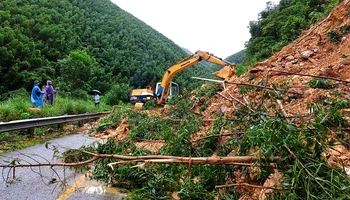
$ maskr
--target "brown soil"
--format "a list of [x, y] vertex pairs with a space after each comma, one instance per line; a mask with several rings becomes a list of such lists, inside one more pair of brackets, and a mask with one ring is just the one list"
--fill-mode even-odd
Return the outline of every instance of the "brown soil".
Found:
[[[243, 83], [258, 84], [267, 82], [269, 86], [274, 85], [282, 85], [288, 82], [288, 97], [278, 101], [279, 111], [288, 117], [310, 114], [307, 106], [310, 102], [331, 97], [338, 97], [332, 92], [337, 90], [341, 93], [346, 93], [345, 98], [350, 99], [350, 89], [348, 85], [350, 82], [350, 34], [347, 33], [342, 36], [341, 41], [337, 44], [332, 43], [327, 35], [328, 32], [335, 30], [340, 34], [341, 28], [350, 25], [350, 0], [344, 0], [328, 16], [320, 22], [311, 26], [309, 30], [303, 31], [300, 37], [292, 43], [284, 47], [281, 51], [274, 53], [271, 57], [260, 63], [256, 63], [254, 67], [245, 74], [239, 77], [233, 77], [225, 83], [225, 90], [219, 93], [216, 98], [212, 98], [208, 107], [204, 112], [200, 113], [206, 121], [205, 127], [192, 139], [195, 140], [204, 135], [207, 130], [213, 125], [213, 119], [215, 119], [215, 113], [221, 112], [228, 116], [234, 115], [236, 107], [249, 105], [250, 102], [260, 102], [262, 98], [262, 91], [268, 87], [249, 95], [241, 95], [239, 92], [242, 86], [234, 83]], [[328, 160], [331, 166], [350, 168], [350, 152], [348, 148], [339, 144], [332, 149], [327, 150], [324, 155], [330, 156]], [[237, 192], [245, 193], [249, 192], [251, 195], [245, 195], [240, 199], [265, 199], [273, 190], [249, 187], [241, 187]], [[336, 85], [334, 89], [330, 90], [324, 89], [315, 89], [308, 87], [308, 81], [316, 78], [310, 76], [327, 77]], [[127, 136], [128, 126], [125, 119], [116, 130], [107, 130], [103, 135], [94, 135], [98, 137], [113, 137], [120, 141]], [[136, 143], [138, 147], [148, 149], [156, 153], [163, 144], [162, 141], [145, 141]], [[279, 180], [283, 175], [276, 170], [262, 186], [271, 187], [278, 186]], [[244, 177], [238, 169], [235, 173], [235, 183], [247, 183], [248, 177]], [[255, 171], [252, 167], [250, 170]], [[224, 129], [221, 133], [225, 133]]]
[[[268, 85], [281, 85], [288, 82], [290, 98], [286, 98], [277, 102], [282, 113], [289, 117], [308, 114], [309, 112], [307, 107], [308, 103], [318, 100], [337, 96], [333, 93], [334, 89], [346, 94], [346, 99], [349, 99], [350, 89], [348, 85], [350, 82], [350, 34], [348, 33], [342, 36], [340, 43], [336, 44], [332, 43], [327, 36], [328, 32], [335, 30], [341, 34], [341, 28], [350, 25], [350, 1], [348, 0], [343, 2], [332, 11], [327, 18], [318, 23], [311, 26], [309, 30], [304, 31], [299, 38], [269, 58], [262, 62], [258, 63], [248, 72], [240, 77], [232, 77], [229, 82], [247, 83], [256, 84], [268, 82]], [[213, 99], [209, 108], [205, 111], [204, 115], [208, 118], [214, 112], [222, 111], [222, 106], [226, 107], [225, 114], [232, 115], [235, 109], [235, 104], [241, 104], [249, 105], [249, 102], [259, 102], [262, 96], [261, 92], [254, 93], [254, 96], [248, 95], [240, 95], [239, 91], [242, 86], [234, 84], [226, 84], [226, 90], [219, 95], [217, 99]], [[340, 144], [324, 152], [324, 156], [329, 156], [328, 161], [331, 166], [350, 168], [350, 152], [348, 148]], [[316, 77], [304, 76], [298, 74], [334, 78], [329, 80], [336, 84], [335, 88], [331, 90], [321, 89], [315, 89], [308, 87], [308, 82]], [[241, 196], [241, 199], [265, 199], [271, 191], [267, 189], [256, 189], [245, 187], [243, 193], [249, 191], [250, 195]], [[278, 180], [283, 176], [277, 170], [262, 186], [273, 186], [278, 185]], [[236, 183], [245, 182], [247, 178], [236, 175]], [[294, 95], [299, 92], [302, 95]]]

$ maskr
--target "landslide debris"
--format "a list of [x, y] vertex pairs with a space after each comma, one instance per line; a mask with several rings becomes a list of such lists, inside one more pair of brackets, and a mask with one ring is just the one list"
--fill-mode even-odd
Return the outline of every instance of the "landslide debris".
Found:
[[[266, 109], [269, 115], [276, 115], [276, 109], [272, 109], [268, 107], [271, 103], [264, 95], [268, 87], [275, 87], [284, 89], [290, 93], [276, 101], [277, 110], [291, 120], [296, 120], [295, 116], [307, 116], [311, 114], [309, 104], [318, 101], [341, 98], [343, 102], [350, 101], [350, 1], [342, 1], [325, 19], [318, 23], [311, 26], [309, 30], [303, 31], [300, 37], [292, 43], [286, 46], [280, 51], [275, 53], [269, 58], [262, 62], [257, 63], [246, 73], [239, 77], [232, 77], [225, 85], [225, 90], [218, 95], [215, 99], [213, 98], [208, 108], [203, 114], [205, 118], [210, 119], [214, 112], [224, 112], [224, 114], [229, 116], [234, 115], [238, 107], [247, 107], [247, 109], [255, 109], [249, 106], [259, 104]], [[334, 139], [329, 142], [333, 142], [337, 145], [328, 149], [323, 154], [330, 166], [341, 168], [345, 168], [349, 175], [350, 167], [349, 144], [345, 145]], [[241, 194], [248, 192], [250, 195], [244, 195], [239, 199], [264, 199], [267, 197], [268, 189], [255, 189], [247, 187]], [[262, 86], [254, 92], [246, 93], [242, 95], [242, 88], [246, 86], [238, 83], [250, 84]], [[319, 82], [326, 81], [331, 85], [330, 88], [309, 87], [313, 80]], [[346, 118], [350, 123], [350, 115], [347, 108], [344, 113]], [[306, 121], [315, 119], [309, 118], [305, 118], [299, 121], [300, 125]], [[349, 129], [343, 133], [348, 141], [349, 139]], [[264, 182], [263, 186], [269, 185], [272, 179], [268, 179]], [[329, 131], [330, 135], [337, 137], [336, 131]], [[271, 174], [271, 176], [277, 176], [276, 180], [281, 179], [279, 171], [276, 175]], [[251, 91], [254, 87], [249, 88]]]
[[[350, 1], [343, 1], [340, 5], [333, 9], [329, 16], [320, 22], [311, 26], [309, 30], [303, 31], [300, 37], [292, 43], [286, 46], [280, 51], [275, 53], [269, 58], [262, 62], [256, 63], [254, 67], [249, 70], [249, 72], [239, 77], [233, 77], [229, 81], [245, 83], [254, 83], [256, 84], [268, 82], [267, 85], [279, 85], [288, 84], [291, 91], [303, 94], [303, 95], [290, 101], [282, 100], [282, 104], [288, 116], [293, 116], [299, 114], [303, 114], [308, 113], [307, 104], [317, 99], [333, 96], [329, 90], [308, 87], [308, 82], [315, 77], [295, 75], [300, 74], [326, 77], [343, 80], [345, 82], [330, 80], [337, 84], [335, 89], [350, 95], [349, 87], [350, 79], [350, 19], [349, 15], [350, 9]], [[239, 91], [241, 87], [238, 85], [226, 85], [227, 89], [223, 94], [229, 93], [243, 101], [244, 100]], [[334, 43], [328, 35], [333, 31], [337, 32], [341, 37], [339, 43]], [[254, 99], [261, 99], [261, 93], [254, 96], [245, 96], [248, 102]], [[222, 97], [217, 103], [226, 102]], [[274, 70], [279, 71], [289, 72], [292, 74], [272, 71]], [[217, 109], [214, 102], [213, 109]]]
[[[221, 121], [224, 117], [228, 120], [235, 121], [242, 109], [247, 113], [256, 113], [267, 116], [282, 116], [288, 122], [294, 123], [295, 127], [286, 125], [287, 130], [283, 130], [285, 135], [278, 135], [279, 131], [271, 130], [271, 137], [280, 137], [273, 142], [285, 140], [288, 134], [293, 134], [310, 122], [323, 122], [322, 119], [317, 119], [313, 117], [315, 110], [311, 109], [314, 102], [322, 102], [329, 105], [334, 104], [333, 100], [340, 98], [342, 103], [350, 101], [350, 16], [350, 1], [342, 1], [324, 20], [311, 26], [309, 30], [304, 31], [299, 38], [266, 60], [255, 64], [248, 72], [239, 77], [233, 77], [225, 81], [221, 90], [217, 90], [214, 97], [206, 98], [209, 94], [190, 97], [194, 105], [190, 107], [203, 121], [203, 126], [191, 136], [191, 141], [185, 141], [190, 145], [197, 147], [204, 144], [206, 139], [217, 138], [217, 145], [223, 148], [225, 146], [230, 147], [227, 156], [236, 156], [242, 150], [236, 145], [228, 144], [233, 136], [239, 138], [249, 130], [244, 130], [244, 126], [237, 125], [234, 129], [226, 129], [227, 125]], [[236, 166], [234, 173], [226, 177], [227, 184], [234, 183], [236, 193], [241, 197], [238, 199], [266, 199], [272, 195], [284, 190], [282, 183], [286, 177], [275, 164], [270, 163], [272, 169], [266, 179], [259, 179], [262, 167], [250, 165], [244, 170]], [[314, 146], [310, 146], [310, 150], [316, 151], [317, 143], [323, 144], [332, 143], [336, 145], [323, 151], [322, 155], [331, 167], [343, 169], [348, 173], [350, 169], [350, 157], [349, 150], [350, 144], [345, 144], [338, 139], [349, 141], [350, 129], [346, 126], [341, 126], [342, 130], [331, 127], [324, 127], [328, 133], [328, 137], [322, 138], [315, 134], [313, 140], [317, 141]], [[111, 127], [105, 130], [104, 134], [118, 141], [125, 139], [132, 128], [129, 123], [130, 118], [126, 118], [118, 123], [117, 127]], [[157, 155], [161, 148], [168, 145], [162, 140], [137, 141], [133, 143], [139, 148], [148, 150]], [[306, 175], [314, 176], [308, 173], [309, 168], [293, 152], [289, 147], [281, 146], [295, 161], [305, 171]], [[263, 147], [254, 146], [247, 152], [247, 156], [262, 156]], [[179, 123], [179, 128], [184, 125], [174, 119], [167, 119], [169, 111], [159, 110], [155, 116], [170, 120], [174, 123]], [[341, 122], [345, 125], [350, 122], [349, 109], [344, 109], [344, 117], [348, 122]], [[210, 156], [219, 157], [220, 152], [214, 150]], [[180, 133], [175, 130], [173, 134], [174, 138], [180, 137]], [[281, 122], [277, 120], [271, 123], [271, 128]], [[258, 131], [262, 127], [251, 127], [251, 130]], [[207, 132], [215, 132], [219, 135], [208, 135]], [[321, 127], [306, 127], [310, 130], [316, 129]], [[149, 126], [158, 124], [150, 121]], [[144, 113], [148, 111], [138, 111], [140, 115]], [[175, 196], [180, 199], [178, 193], [174, 192]], [[266, 132], [270, 131], [268, 127], [264, 127]], [[175, 109], [177, 105], [173, 105], [170, 109]], [[298, 193], [301, 188], [294, 188]], [[174, 143], [183, 141], [175, 139]], [[91, 135], [98, 136], [96, 132]], [[270, 152], [264, 152], [266, 156]], [[319, 169], [325, 166], [320, 165]], [[181, 120], [181, 116], [177, 119]]]

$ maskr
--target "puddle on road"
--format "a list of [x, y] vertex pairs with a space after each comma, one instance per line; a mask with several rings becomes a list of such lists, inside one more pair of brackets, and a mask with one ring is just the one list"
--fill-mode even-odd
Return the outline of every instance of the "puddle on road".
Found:
[[81, 193], [89, 194], [102, 195], [110, 194], [111, 195], [123, 196], [127, 196], [126, 190], [120, 189], [114, 188], [116, 187], [111, 187], [95, 180], [87, 180], [79, 187], [78, 191]]
[[118, 194], [118, 195], [122, 194], [121, 192], [114, 188], [112, 188], [108, 186], [89, 186], [91, 187], [84, 188], [83, 193], [92, 194], [98, 194], [103, 195], [108, 193], [109, 194]]

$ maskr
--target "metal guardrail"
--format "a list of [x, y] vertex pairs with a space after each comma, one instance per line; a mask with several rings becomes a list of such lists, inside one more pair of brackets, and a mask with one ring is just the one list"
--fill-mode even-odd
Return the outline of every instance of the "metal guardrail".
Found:
[[6, 122], [0, 122], [0, 133], [18, 130], [23, 129], [27, 129], [44, 126], [50, 125], [59, 124], [76, 121], [80, 121], [88, 119], [95, 119], [100, 117], [106, 115], [110, 114], [110, 112], [100, 112], [98, 113], [93, 113], [74, 115], [68, 115], [52, 117], [42, 118], [29, 119], [12, 121]]

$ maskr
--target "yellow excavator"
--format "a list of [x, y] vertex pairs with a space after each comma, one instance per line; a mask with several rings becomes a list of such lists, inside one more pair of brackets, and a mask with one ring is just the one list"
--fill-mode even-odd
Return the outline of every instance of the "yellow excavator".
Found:
[[187, 57], [168, 68], [164, 74], [161, 82], [157, 82], [155, 92], [153, 95], [153, 90], [149, 87], [145, 89], [136, 89], [131, 92], [130, 99], [131, 103], [144, 103], [148, 100], [153, 99], [155, 94], [155, 96], [158, 105], [164, 104], [167, 100], [172, 95], [179, 92], [179, 87], [177, 83], [172, 82], [172, 78], [179, 72], [184, 70], [194, 65], [203, 60], [215, 64], [217, 64], [223, 67], [222, 69], [212, 74], [221, 79], [227, 80], [236, 74], [235, 73], [236, 65], [226, 61], [208, 52], [198, 51], [193, 54]]

